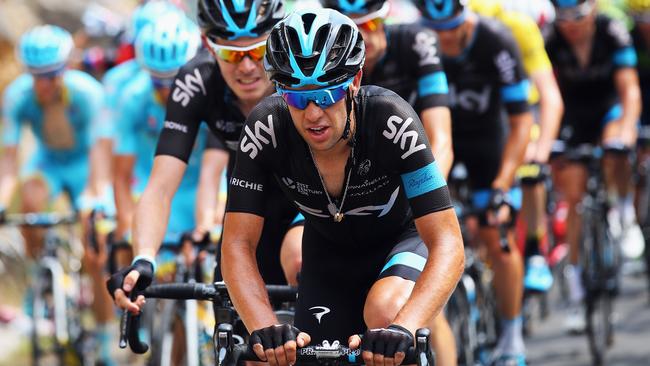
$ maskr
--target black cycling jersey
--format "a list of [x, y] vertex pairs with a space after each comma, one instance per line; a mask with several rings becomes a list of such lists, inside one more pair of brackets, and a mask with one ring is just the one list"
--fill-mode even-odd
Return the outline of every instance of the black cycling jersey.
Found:
[[614, 83], [614, 74], [619, 69], [636, 66], [636, 54], [632, 46], [632, 39], [623, 24], [604, 15], [598, 15], [595, 20], [595, 32], [588, 64], [584, 66], [580, 65], [571, 46], [565, 39], [556, 25], [552, 25], [545, 30], [545, 39], [547, 52], [552, 63], [565, 104], [565, 113], [563, 117], [560, 138], [571, 144], [586, 143], [595, 143], [600, 137], [604, 125], [611, 120], [615, 119], [615, 108], [619, 102], [617, 90]]
[[508, 114], [515, 115], [529, 111], [528, 99], [529, 85], [515, 41], [506, 27], [495, 20], [479, 17], [473, 34], [465, 51], [459, 57], [443, 57], [443, 65], [449, 81], [451, 110], [455, 160], [464, 162], [467, 166], [472, 187], [476, 189], [489, 188], [498, 173], [501, 163], [506, 127], [503, 111], [504, 107]]
[[[230, 153], [228, 173], [232, 172], [238, 143], [244, 124], [245, 118], [234, 102], [236, 98], [225, 82], [215, 59], [208, 50], [203, 49], [178, 72], [168, 100], [164, 127], [159, 138], [156, 155], [170, 155], [187, 162], [193, 147], [200, 124], [205, 120], [216, 139], [212, 137], [209, 141], [211, 147], [225, 146]], [[270, 185], [270, 199], [265, 211], [269, 218], [265, 224], [257, 255], [260, 271], [267, 283], [281, 284], [286, 282], [280, 263], [280, 249], [284, 235], [292, 223], [298, 213], [294, 206], [283, 196], [277, 185]]]
[[[305, 216], [303, 240], [303, 261], [295, 321], [298, 328], [309, 333], [315, 345], [325, 340], [345, 342], [350, 335], [364, 333], [363, 311], [366, 297], [373, 284], [382, 277], [395, 276], [415, 282], [424, 267], [428, 254], [427, 248], [414, 227], [414, 218], [452, 207], [444, 178], [437, 167], [418, 116], [410, 105], [393, 92], [376, 86], [363, 86], [355, 99], [356, 128], [353, 137], [355, 144], [346, 168], [346, 177], [351, 174], [342, 210], [344, 217], [340, 223], [333, 220], [337, 209], [330, 205], [308, 146], [296, 130], [284, 100], [278, 96], [268, 97], [257, 106], [249, 117], [237, 156], [237, 161], [230, 183], [229, 212], [243, 212], [264, 216], [264, 203], [268, 198], [268, 184], [279, 181], [284, 192], [299, 208]], [[332, 197], [336, 205], [340, 205], [341, 197]]]
[[650, 48], [641, 35], [639, 30], [635, 27], [631, 32], [635, 49], [638, 57], [637, 72], [638, 70], [640, 86], [642, 94], [642, 102], [643, 106], [642, 110], [641, 121], [643, 125], [650, 125], [650, 52]]
[[263, 205], [268, 195], [268, 185], [278, 181], [286, 196], [297, 205], [308, 223], [334, 243], [354, 241], [359, 245], [373, 245], [378, 238], [384, 239], [398, 236], [412, 224], [413, 218], [451, 207], [446, 184], [435, 163], [419, 118], [410, 105], [394, 93], [379, 87], [364, 85], [358, 95], [355, 111], [356, 125], [354, 154], [347, 166], [346, 177], [351, 168], [351, 175], [342, 211], [346, 218], [341, 222], [334, 222], [333, 216], [336, 211], [329, 203], [307, 145], [295, 129], [286, 102], [277, 95], [268, 97], [259, 104], [249, 116], [237, 155], [237, 161], [230, 183], [230, 194], [227, 211], [252, 213], [264, 217]]
[[412, 105], [418, 113], [428, 108], [448, 106], [448, 88], [446, 76], [443, 70], [437, 44], [437, 37], [432, 31], [416, 24], [386, 25], [387, 48], [384, 55], [374, 68], [370, 74], [365, 74], [361, 83], [381, 86], [395, 92]]

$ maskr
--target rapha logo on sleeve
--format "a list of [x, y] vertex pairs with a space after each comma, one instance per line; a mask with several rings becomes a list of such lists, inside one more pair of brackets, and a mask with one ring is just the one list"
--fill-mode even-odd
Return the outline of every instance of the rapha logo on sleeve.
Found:
[[395, 144], [399, 144], [400, 148], [406, 152], [401, 157], [401, 159], [405, 159], [414, 153], [421, 150], [426, 149], [426, 145], [422, 143], [418, 145], [417, 143], [419, 138], [418, 133], [414, 130], [406, 131], [413, 122], [413, 118], [410, 117], [405, 120], [398, 116], [392, 115], [387, 121], [387, 128], [389, 129], [383, 131], [383, 136], [390, 140]]
[[172, 100], [180, 104], [184, 107], [186, 107], [194, 96], [200, 91], [205, 96], [207, 93], [202, 77], [198, 68], [195, 68], [193, 73], [186, 73], [182, 82], [179, 76], [175, 81], [175, 87], [172, 93]]
[[247, 126], [244, 127], [245, 135], [242, 137], [240, 146], [241, 152], [248, 153], [251, 159], [255, 159], [258, 154], [263, 148], [267, 144], [271, 143], [275, 149], [277, 145], [276, 137], [274, 132], [273, 115], [268, 115], [266, 124], [259, 120], [255, 122], [254, 131]]

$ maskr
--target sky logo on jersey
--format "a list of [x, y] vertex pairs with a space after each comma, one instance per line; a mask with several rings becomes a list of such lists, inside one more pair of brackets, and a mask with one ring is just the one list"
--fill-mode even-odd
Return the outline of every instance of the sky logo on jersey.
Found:
[[259, 120], [255, 122], [254, 131], [250, 130], [249, 126], [245, 126], [244, 130], [246, 135], [242, 137], [240, 147], [241, 151], [245, 153], [249, 152], [250, 159], [255, 159], [258, 153], [262, 150], [264, 145], [267, 145], [272, 142], [274, 148], [278, 147], [275, 135], [272, 115], [268, 115], [268, 125]]
[[412, 48], [420, 57], [419, 66], [424, 66], [438, 64], [440, 63], [440, 59], [437, 55], [437, 49], [436, 44], [437, 42], [435, 36], [431, 33], [422, 31], [416, 34], [414, 43]]
[[469, 89], [457, 91], [456, 85], [450, 83], [449, 88], [450, 105], [452, 108], [459, 107], [463, 109], [481, 114], [486, 112], [490, 104], [490, 95], [492, 91], [491, 87], [486, 84], [481, 91], [477, 91]]
[[202, 92], [203, 96], [207, 95], [206, 89], [204, 85], [204, 82], [198, 68], [195, 68], [193, 73], [189, 73], [184, 76], [184, 80], [182, 82], [179, 77], [175, 81], [175, 87], [172, 93], [172, 100], [180, 104], [185, 108], [191, 100], [198, 92]]
[[[421, 150], [426, 149], [426, 144], [417, 144], [419, 136], [415, 130], [406, 131], [408, 127], [412, 124], [413, 118], [409, 117], [406, 121], [398, 116], [393, 115], [388, 119], [387, 124], [388, 130], [383, 131], [384, 136], [395, 144], [399, 144], [400, 148], [406, 152], [401, 157], [402, 160], [416, 152]], [[401, 127], [397, 128], [399, 124]]]
[[517, 62], [513, 56], [507, 51], [503, 49], [495, 58], [495, 63], [500, 73], [501, 79], [504, 83], [511, 84], [516, 81], [516, 76], [515, 71], [517, 64]]

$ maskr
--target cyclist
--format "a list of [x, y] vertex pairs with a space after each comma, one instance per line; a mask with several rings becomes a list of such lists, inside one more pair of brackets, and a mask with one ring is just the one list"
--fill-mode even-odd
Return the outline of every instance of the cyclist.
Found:
[[[456, 160], [465, 163], [468, 171], [470, 186], [474, 190], [473, 205], [482, 212], [479, 218], [481, 224], [480, 237], [487, 246], [487, 253], [493, 266], [495, 287], [502, 327], [499, 341], [492, 357], [496, 365], [509, 364], [525, 365], [525, 352], [522, 334], [522, 320], [521, 316], [523, 269], [521, 256], [513, 242], [512, 228], [508, 224], [513, 220], [514, 209], [520, 207], [520, 191], [513, 189], [515, 171], [522, 162], [528, 142], [533, 119], [527, 102], [529, 87], [515, 41], [505, 27], [496, 21], [478, 16], [467, 9], [465, 1], [455, 0], [434, 1], [422, 0], [415, 3], [422, 13], [424, 23], [437, 32], [445, 71], [449, 80], [453, 126], [454, 155]], [[507, 242], [511, 251], [507, 252], [500, 246], [500, 232], [496, 228], [507, 226]], [[503, 107], [507, 113], [510, 131], [506, 132], [502, 112]]]
[[[564, 108], [561, 96], [550, 61], [544, 47], [544, 42], [540, 31], [535, 22], [525, 14], [504, 9], [498, 0], [472, 0], [469, 8], [483, 16], [496, 18], [511, 30], [522, 56], [523, 67], [532, 82], [529, 97], [529, 103], [534, 109], [538, 124], [533, 129], [533, 133], [525, 157], [526, 167], [532, 167], [531, 174], [538, 172], [536, 179], [540, 177], [546, 169], [553, 143], [557, 136]], [[547, 247], [546, 198], [546, 192], [543, 180], [532, 186], [528, 185], [523, 186], [522, 215], [527, 225], [525, 244], [526, 271], [524, 282], [526, 290], [547, 291], [552, 284], [553, 278], [545, 258], [541, 255]]]
[[[361, 346], [366, 364], [400, 363], [400, 353], [413, 341], [412, 332], [419, 327], [430, 324], [452, 290], [462, 268], [462, 250], [457, 221], [452, 210], [444, 178], [434, 162], [423, 128], [415, 111], [394, 93], [378, 87], [360, 87], [364, 57], [364, 43], [353, 21], [332, 9], [295, 12], [272, 31], [267, 44], [266, 67], [281, 96], [268, 97], [253, 111], [247, 122], [248, 129], [263, 124], [270, 130], [269, 142], [254, 151], [248, 140], [242, 140], [233, 175], [224, 231], [224, 276], [237, 310], [252, 333], [251, 342], [258, 355], [273, 364], [292, 364], [294, 356], [285, 356], [285, 352], [295, 352], [296, 338], [299, 345], [346, 339], [369, 328]], [[306, 218], [303, 250], [303, 264], [295, 322], [296, 327], [306, 332], [299, 335], [297, 329], [278, 326], [267, 300], [260, 295], [262, 279], [250, 265], [254, 263], [252, 252], [264, 220], [263, 202], [267, 199], [266, 183], [273, 177], [288, 178], [310, 189], [306, 196], [285, 183], [284, 193], [297, 203]], [[351, 337], [348, 344], [354, 348], [359, 347], [359, 338]]]
[[[88, 74], [74, 70], [66, 70], [66, 64], [73, 49], [72, 36], [62, 28], [50, 24], [33, 28], [21, 37], [17, 54], [29, 71], [16, 79], [5, 91], [3, 107], [4, 126], [3, 139], [4, 148], [0, 186], [0, 212], [8, 206], [17, 183], [18, 146], [21, 140], [21, 126], [28, 123], [36, 138], [36, 149], [29, 161], [20, 171], [21, 185], [21, 212], [40, 212], [46, 210], [49, 203], [62, 192], [68, 192], [74, 209], [86, 211], [103, 201], [103, 208], [110, 208], [110, 204], [101, 200], [95, 185], [91, 185], [91, 172], [101, 166], [89, 165], [89, 155], [93, 142], [92, 131], [97, 125], [104, 96], [101, 85]], [[43, 229], [23, 229], [28, 258], [32, 261], [38, 258], [43, 242]], [[28, 274], [33, 272], [34, 265], [29, 263]]]
[[[560, 140], [570, 147], [586, 143], [621, 144], [628, 147], [636, 143], [637, 132], [636, 125], [639, 118], [641, 104], [638, 78], [636, 70], [637, 58], [630, 35], [622, 24], [603, 15], [598, 15], [594, 0], [579, 0], [571, 2], [555, 1], [556, 19], [546, 34], [546, 48], [556, 73], [566, 108], [561, 127]], [[584, 296], [581, 280], [581, 270], [579, 266], [580, 215], [576, 208], [586, 190], [587, 170], [581, 163], [557, 162], [553, 167], [557, 188], [569, 205], [567, 241], [570, 247], [570, 265], [567, 272], [572, 308], [566, 322], [569, 331], [582, 331], [585, 324], [581, 302]], [[630, 186], [631, 167], [627, 157], [607, 153], [603, 158], [603, 171], [611, 207], [608, 219], [612, 232], [617, 228], [625, 230], [636, 222]]]
[[[650, 221], [648, 209], [649, 202], [646, 201], [645, 211], [640, 211], [642, 205], [640, 204], [644, 197], [649, 197], [650, 193], [646, 189], [648, 182], [645, 182], [643, 178], [647, 177], [647, 169], [650, 169], [650, 96], [650, 1], [642, 0], [627, 0], [627, 8], [634, 22], [634, 26], [631, 32], [634, 44], [638, 57], [637, 71], [638, 71], [642, 96], [642, 108], [640, 132], [645, 139], [639, 139], [639, 143], [637, 147], [637, 158], [639, 174], [640, 179], [637, 183], [636, 198], [637, 216], [640, 222], [647, 226]], [[650, 247], [648, 243], [645, 243], [645, 255], [647, 270], [650, 273]]]
[[[385, 25], [386, 17], [389, 13], [390, 3], [385, 0], [370, 0], [358, 2], [347, 0], [320, 0], [324, 7], [334, 9], [352, 18], [357, 25], [364, 41], [366, 56], [364, 66], [362, 84], [375, 85], [394, 91], [413, 106], [418, 113], [432, 146], [434, 156], [443, 175], [447, 177], [453, 161], [453, 154], [451, 136], [451, 118], [448, 106], [448, 86], [437, 49], [437, 39], [433, 32], [417, 24]], [[432, 337], [438, 361], [446, 365], [454, 365], [457, 357], [453, 334], [442, 313]]]
[[396, 92], [416, 109], [424, 126], [438, 164], [443, 174], [447, 176], [453, 160], [453, 154], [451, 142], [451, 121], [448, 107], [448, 88], [446, 79], [437, 50], [437, 42], [435, 34], [429, 30], [417, 24], [385, 25], [385, 21], [390, 9], [389, 0], [370, 0], [358, 2], [347, 0], [320, 0], [324, 7], [334, 9], [352, 18], [362, 34], [366, 48], [366, 59], [363, 70], [365, 74], [361, 84], [377, 85]]
[[[214, 2], [209, 0], [201, 0], [198, 5], [198, 16], [206, 48], [202, 50], [180, 70], [174, 81], [168, 102], [164, 126], [158, 144], [151, 174], [135, 212], [133, 235], [137, 255], [134, 261], [139, 271], [130, 272], [131, 266], [113, 275], [107, 286], [121, 308], [126, 304], [122, 285], [127, 274], [124, 290], [130, 291], [143, 271], [144, 284], [151, 278], [148, 270], [164, 234], [164, 224], [169, 214], [169, 204], [185, 170], [199, 128], [204, 120], [210, 129], [230, 151], [229, 166], [234, 166], [234, 153], [238, 145], [239, 137], [243, 131], [247, 141], [265, 139], [264, 130], [244, 130], [245, 117], [262, 98], [272, 93], [272, 85], [263, 70], [262, 57], [265, 51], [265, 40], [269, 31], [283, 16], [283, 2], [279, 0]], [[288, 262], [295, 266], [288, 270], [293, 275], [286, 278], [280, 264], [280, 246], [295, 248], [300, 246], [301, 227], [292, 227], [297, 212], [293, 204], [284, 198], [276, 185], [270, 183], [269, 188], [276, 190], [273, 201], [268, 203], [267, 208], [272, 219], [267, 220], [257, 255], [259, 267], [268, 283], [285, 283], [287, 279], [295, 283], [300, 261], [293, 256], [294, 260]], [[305, 187], [296, 186], [300, 191]]]

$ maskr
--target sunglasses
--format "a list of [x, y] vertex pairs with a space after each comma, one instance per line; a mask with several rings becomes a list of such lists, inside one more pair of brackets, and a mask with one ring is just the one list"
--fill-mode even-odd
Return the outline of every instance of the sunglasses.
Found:
[[556, 8], [556, 20], [560, 22], [575, 21], [579, 21], [583, 19], [590, 14], [594, 8], [594, 4], [591, 2], [586, 2], [582, 4], [574, 7], [566, 8]]
[[249, 57], [252, 61], [260, 61], [264, 58], [266, 51], [266, 41], [261, 41], [250, 46], [242, 47], [229, 46], [219, 45], [215, 43], [207, 37], [205, 37], [208, 45], [216, 57], [228, 63], [240, 63], [245, 57]]
[[390, 7], [388, 1], [379, 10], [374, 12], [355, 19], [353, 19], [354, 23], [362, 30], [370, 32], [373, 32], [379, 29], [381, 25], [385, 23], [385, 19], [389, 13]]
[[279, 87], [276, 88], [278, 93], [285, 101], [289, 105], [298, 109], [303, 110], [312, 102], [317, 106], [323, 109], [328, 108], [343, 99], [347, 94], [347, 90], [355, 78], [351, 78], [341, 84], [327, 88], [308, 90], [293, 90], [283, 89]]
[[167, 88], [171, 88], [173, 84], [174, 78], [163, 78], [151, 76], [152, 83], [155, 89]]

